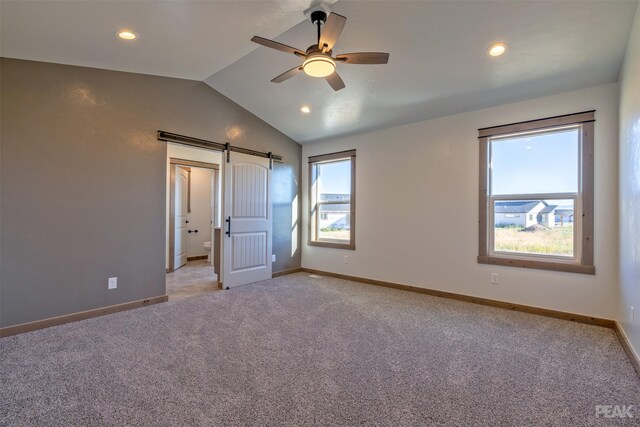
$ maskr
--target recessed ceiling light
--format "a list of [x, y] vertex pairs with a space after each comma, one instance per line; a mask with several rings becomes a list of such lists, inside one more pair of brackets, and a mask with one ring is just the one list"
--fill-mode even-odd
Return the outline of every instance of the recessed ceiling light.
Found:
[[118, 37], [125, 40], [133, 40], [137, 38], [137, 35], [134, 33], [130, 31], [121, 31], [117, 33], [117, 35]]
[[311, 110], [310, 109], [308, 106], [302, 106], [300, 110], [302, 110], [300, 111], [306, 114], [310, 113]]
[[506, 49], [506, 44], [502, 43], [497, 43], [495, 44], [494, 44], [490, 47], [488, 52], [490, 56], [496, 57], [501, 55], [505, 53]]

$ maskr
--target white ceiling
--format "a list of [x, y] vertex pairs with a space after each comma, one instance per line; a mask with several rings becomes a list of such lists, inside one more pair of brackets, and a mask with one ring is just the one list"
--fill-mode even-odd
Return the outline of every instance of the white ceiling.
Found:
[[[280, 84], [269, 83], [273, 77], [301, 62], [297, 57], [252, 44], [249, 39], [256, 34], [304, 49], [315, 41], [315, 29], [301, 14], [314, 0], [249, 1], [245, 0], [201, 1], [0, 0], [0, 56], [202, 80], [300, 143], [391, 126], [589, 86], [616, 81], [638, 0], [595, 1], [497, 1], [491, 0], [409, 1], [397, 0], [377, 1], [341, 0], [332, 7], [349, 20], [333, 52], [390, 51], [390, 64], [373, 66], [338, 64], [338, 70], [347, 87], [335, 93], [323, 79], [314, 79], [302, 74]], [[510, 50], [500, 58], [488, 58], [486, 48], [495, 41], [507, 42]], [[141, 35], [131, 44], [114, 37], [118, 30], [128, 28]], [[309, 105], [313, 111], [306, 116], [300, 112], [301, 105]]]
[[[202, 80], [231, 64], [256, 48], [249, 40], [250, 34], [259, 30], [268, 37], [276, 36], [305, 19], [302, 12], [310, 6], [312, 0], [267, 0], [263, 1], [231, 0], [224, 1], [88, 0], [0, 0], [0, 55], [6, 57], [75, 65], [198, 80]], [[136, 41], [128, 42], [116, 38], [115, 33], [123, 29], [130, 29], [141, 35]]]
[[[368, 2], [342, 0], [333, 5], [333, 10], [349, 18], [343, 33], [333, 50], [337, 53], [360, 51], [390, 51], [389, 65], [356, 65], [338, 64], [338, 71], [347, 85], [345, 89], [335, 93], [323, 79], [315, 79], [302, 74], [280, 84], [270, 83], [270, 79], [301, 62], [294, 56], [261, 47], [206, 80], [208, 84], [301, 143], [347, 134], [382, 128], [579, 88], [616, 81], [637, 5], [636, 1], [412, 1], [384, 1]], [[275, 39], [303, 50], [314, 42], [314, 27], [308, 22], [303, 22]], [[510, 49], [501, 58], [489, 58], [487, 48], [496, 41], [505, 41]], [[302, 104], [309, 105], [313, 113], [305, 115], [299, 111]]]

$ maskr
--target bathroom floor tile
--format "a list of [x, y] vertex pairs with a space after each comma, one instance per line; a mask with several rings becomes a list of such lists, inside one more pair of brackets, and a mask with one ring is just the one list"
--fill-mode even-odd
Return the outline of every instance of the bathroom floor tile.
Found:
[[190, 261], [185, 265], [173, 272], [166, 274], [166, 284], [167, 292], [170, 300], [174, 300], [203, 294], [219, 290], [217, 283], [217, 277], [212, 266], [205, 260]]

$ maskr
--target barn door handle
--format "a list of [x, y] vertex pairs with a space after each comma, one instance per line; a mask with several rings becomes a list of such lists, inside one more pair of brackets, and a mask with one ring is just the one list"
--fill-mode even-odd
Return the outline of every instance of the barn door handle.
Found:
[[231, 220], [230, 216], [224, 221], [228, 223], [228, 229], [225, 233], [229, 238], [231, 234]]

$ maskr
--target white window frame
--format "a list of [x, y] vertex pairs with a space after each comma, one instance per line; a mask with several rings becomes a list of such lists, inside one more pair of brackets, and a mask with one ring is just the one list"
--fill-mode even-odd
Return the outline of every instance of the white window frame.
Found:
[[[356, 207], [356, 150], [345, 151], [310, 157], [308, 158], [309, 168], [309, 183], [308, 187], [309, 195], [309, 214], [308, 245], [342, 249], [355, 250], [355, 229]], [[315, 185], [315, 181], [317, 176], [317, 166], [323, 164], [341, 161], [350, 160], [351, 172], [350, 207], [350, 217], [349, 240], [335, 239], [324, 239], [318, 238], [319, 232], [319, 207], [322, 205], [343, 205], [348, 203], [344, 201], [319, 201], [317, 193], [318, 189]]]
[[[593, 259], [593, 136], [595, 111], [574, 114], [487, 128], [479, 129], [480, 153], [480, 209], [479, 248], [478, 263], [564, 271], [589, 274], [596, 274]], [[574, 128], [579, 129], [579, 144], [578, 191], [574, 193], [552, 193], [492, 195], [491, 153], [492, 141], [528, 134], [537, 135], [556, 132]], [[495, 251], [495, 202], [503, 200], [552, 200], [554, 199], [572, 199], [574, 204], [574, 229], [573, 256]], [[533, 214], [525, 214], [526, 218]]]

